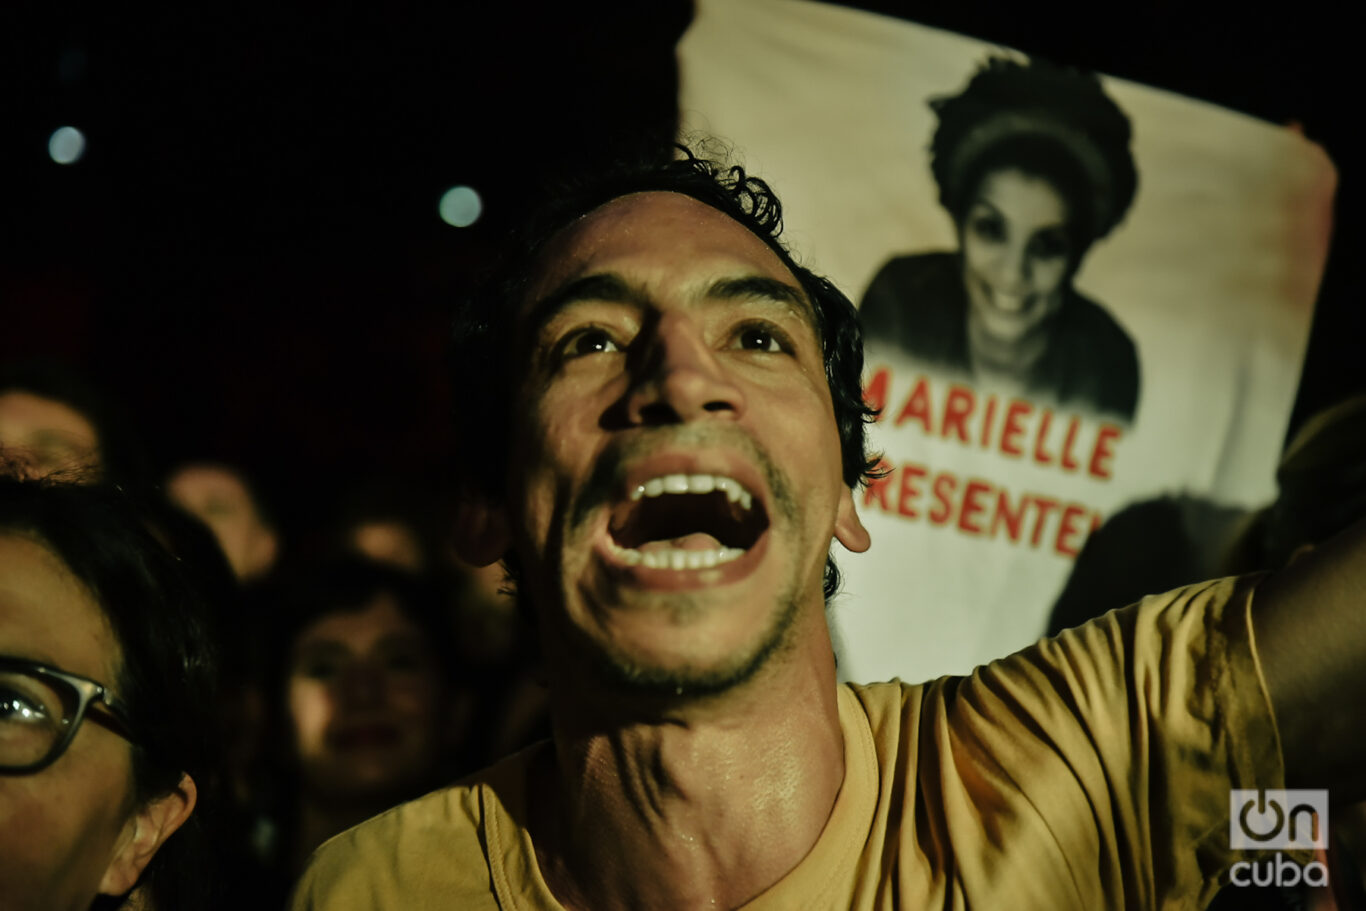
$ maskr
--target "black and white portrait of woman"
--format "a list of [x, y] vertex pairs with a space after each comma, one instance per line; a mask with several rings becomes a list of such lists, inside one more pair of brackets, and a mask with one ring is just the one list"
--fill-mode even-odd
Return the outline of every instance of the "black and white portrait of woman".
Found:
[[1078, 292], [1072, 283], [1090, 246], [1119, 224], [1134, 198], [1137, 185], [1129, 119], [1104, 92], [1097, 77], [1047, 64], [992, 58], [978, 71], [960, 94], [930, 102], [938, 120], [931, 146], [931, 168], [942, 204], [954, 221], [959, 249], [898, 256], [882, 265], [865, 293], [860, 308], [870, 346], [898, 350], [916, 360], [985, 385], [1055, 404], [1131, 421], [1141, 385], [1134, 340], [1103, 306]]

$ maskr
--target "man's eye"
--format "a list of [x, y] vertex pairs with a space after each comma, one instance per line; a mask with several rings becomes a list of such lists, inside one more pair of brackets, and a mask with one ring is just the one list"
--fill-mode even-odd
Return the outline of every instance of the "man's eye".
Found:
[[741, 330], [737, 336], [738, 347], [744, 350], [778, 353], [786, 350], [783, 337], [777, 331], [764, 326], [749, 326]]
[[574, 358], [592, 354], [617, 352], [621, 350], [617, 343], [607, 331], [599, 328], [587, 328], [573, 333], [565, 338], [561, 345], [561, 357], [566, 358]]

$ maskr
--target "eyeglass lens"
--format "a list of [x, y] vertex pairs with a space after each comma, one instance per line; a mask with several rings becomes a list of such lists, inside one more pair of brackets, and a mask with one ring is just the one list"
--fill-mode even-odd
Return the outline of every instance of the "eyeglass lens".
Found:
[[16, 670], [0, 670], [0, 767], [17, 768], [40, 762], [48, 756], [65, 734], [76, 707], [76, 694], [64, 692], [61, 683], [43, 676]]

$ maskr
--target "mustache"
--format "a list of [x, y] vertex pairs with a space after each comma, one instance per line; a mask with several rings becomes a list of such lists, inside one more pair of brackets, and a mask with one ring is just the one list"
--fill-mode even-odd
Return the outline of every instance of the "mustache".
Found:
[[716, 425], [686, 425], [648, 429], [626, 440], [614, 441], [598, 461], [586, 482], [572, 502], [570, 510], [570, 527], [578, 527], [588, 520], [595, 509], [611, 503], [620, 494], [625, 482], [625, 474], [631, 465], [663, 450], [726, 448], [739, 451], [760, 470], [778, 511], [789, 520], [796, 518], [796, 501], [791, 484], [765, 448], [739, 429]]

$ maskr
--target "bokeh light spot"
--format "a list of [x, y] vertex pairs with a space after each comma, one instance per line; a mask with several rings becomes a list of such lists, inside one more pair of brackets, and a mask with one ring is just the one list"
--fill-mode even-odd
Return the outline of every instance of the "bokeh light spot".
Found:
[[48, 148], [50, 156], [54, 162], [64, 165], [72, 164], [79, 160], [85, 151], [86, 141], [80, 130], [69, 126], [63, 126], [54, 131], [49, 140]]
[[482, 202], [479, 195], [473, 188], [461, 185], [450, 188], [441, 197], [438, 208], [441, 219], [454, 227], [467, 227], [475, 223], [482, 213]]

